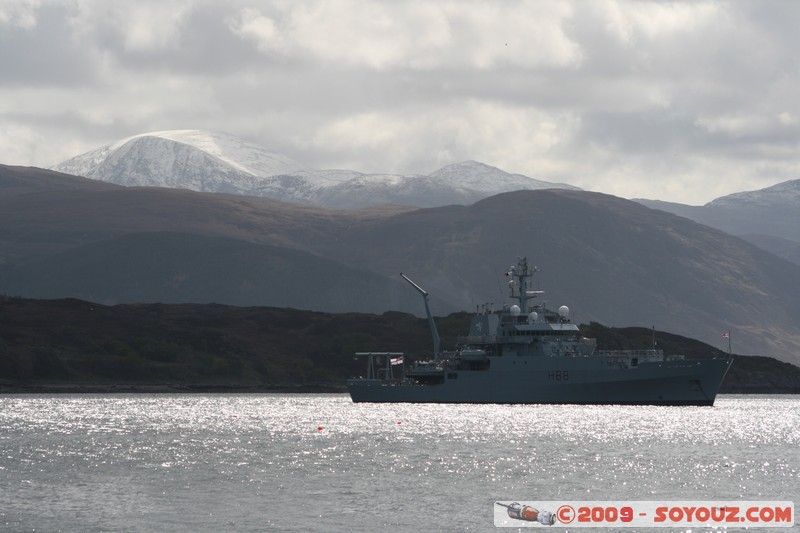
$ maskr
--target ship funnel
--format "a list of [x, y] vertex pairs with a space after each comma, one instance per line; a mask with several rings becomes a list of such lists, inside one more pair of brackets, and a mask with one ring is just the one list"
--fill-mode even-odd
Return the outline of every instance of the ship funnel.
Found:
[[429, 301], [427, 292], [405, 275], [402, 272], [400, 275], [419, 292], [423, 297], [427, 318], [433, 339], [434, 349], [434, 360], [440, 360], [440, 338], [434, 321], [429, 308]]

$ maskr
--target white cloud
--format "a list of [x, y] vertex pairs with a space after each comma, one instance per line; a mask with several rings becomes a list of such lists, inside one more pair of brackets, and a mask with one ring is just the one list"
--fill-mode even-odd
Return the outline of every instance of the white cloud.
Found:
[[800, 65], [797, 60], [799, 4], [788, 0], [767, 3], [615, 0], [581, 1], [407, 0], [270, 0], [140, 0], [132, 3], [101, 0], [0, 1], [0, 125], [0, 163], [49, 166], [80, 151], [145, 131], [193, 128], [229, 131], [281, 151], [314, 167], [397, 173], [429, 172], [450, 163], [473, 158], [511, 171], [625, 196], [651, 196], [695, 203], [711, 200], [714, 195], [772, 184], [764, 180], [798, 179]]
[[573, 67], [579, 64], [582, 56], [580, 47], [566, 35], [563, 24], [571, 15], [570, 5], [560, 2], [526, 2], [510, 4], [500, 4], [481, 2], [362, 2], [351, 0], [341, 0], [337, 2], [294, 2], [281, 5], [282, 9], [274, 16], [268, 16], [255, 9], [244, 7], [231, 25], [232, 30], [255, 43], [262, 52], [269, 54], [301, 54], [312, 61], [329, 62], [352, 68], [361, 66], [379, 70], [395, 67], [427, 70], [435, 68], [472, 68], [487, 69], [505, 66], [534, 67], [540, 66]]
[[43, 144], [45, 139], [39, 134], [32, 127], [17, 123], [7, 121], [0, 126], [0, 143], [4, 148], [4, 156], [12, 161], [25, 161], [37, 156], [37, 147]]
[[[628, 2], [610, 0], [600, 5], [605, 16], [606, 26], [620, 41], [630, 46], [640, 45], [642, 40], [669, 39], [706, 30], [716, 24], [720, 24], [720, 18], [724, 16], [720, 2], [705, 1], [693, 2], [673, 2], [667, 3], [654, 1]], [[598, 8], [597, 2], [594, 9]]]
[[186, 16], [197, 5], [191, 0], [171, 0], [167, 1], [143, 0], [126, 3], [97, 0], [84, 0], [71, 7], [69, 22], [77, 38], [85, 45], [111, 49], [116, 48], [129, 52], [151, 52], [178, 47]]
[[787, 112], [782, 112], [777, 115], [778, 120], [782, 125], [787, 126], [793, 126], [798, 124], [797, 118], [791, 114]]
[[174, 3], [169, 3], [141, 4], [134, 1], [133, 6], [124, 19], [119, 21], [123, 35], [126, 50], [141, 51], [156, 50], [176, 46], [182, 20], [188, 6]]
[[12, 26], [30, 30], [35, 29], [37, 22], [37, 13], [41, 2], [37, 0], [4, 0], [0, 5], [0, 27], [5, 26]]
[[747, 113], [734, 113], [724, 115], [707, 117], [703, 115], [697, 119], [696, 124], [711, 133], [722, 134], [738, 138], [752, 136], [762, 136], [771, 134], [791, 123], [786, 120], [789, 114], [783, 113], [776, 116]]
[[229, 18], [229, 26], [233, 32], [255, 43], [259, 50], [266, 53], [277, 53], [284, 54], [286, 51], [276, 24], [274, 20], [260, 13], [257, 9], [245, 8], [235, 17]]
[[405, 108], [367, 113], [340, 118], [320, 127], [311, 142], [315, 150], [338, 154], [342, 159], [334, 166], [350, 165], [360, 160], [375, 161], [372, 165], [361, 164], [361, 170], [373, 172], [403, 172], [409, 161], [414, 161], [414, 173], [429, 173], [447, 164], [468, 159], [477, 159], [513, 172], [529, 173], [532, 177], [563, 171], [563, 166], [553, 154], [562, 144], [569, 141], [580, 122], [569, 113], [545, 113], [533, 108], [523, 109], [498, 103], [470, 100], [452, 102], [446, 106], [412, 110]]

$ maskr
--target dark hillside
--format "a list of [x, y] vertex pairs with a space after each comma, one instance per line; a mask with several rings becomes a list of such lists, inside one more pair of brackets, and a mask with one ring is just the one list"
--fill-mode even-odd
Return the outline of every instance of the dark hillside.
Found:
[[107, 304], [148, 302], [217, 303], [240, 306], [291, 307], [316, 311], [380, 313], [389, 310], [422, 313], [418, 296], [397, 274], [404, 271], [431, 294], [432, 311], [439, 315], [474, 309], [477, 304], [493, 302], [500, 306], [507, 297], [502, 273], [522, 255], [542, 269], [535, 279], [551, 306], [569, 305], [574, 322], [656, 327], [716, 345], [721, 331], [731, 331], [741, 353], [770, 355], [794, 364], [800, 363], [800, 335], [795, 324], [800, 313], [800, 267], [718, 230], [620, 198], [582, 191], [547, 190], [507, 192], [470, 205], [411, 210], [394, 207], [341, 211], [289, 204], [268, 199], [157, 188], [123, 188], [46, 171], [0, 166], [0, 293], [27, 298], [76, 298]]
[[121, 189], [121, 186], [95, 180], [34, 167], [28, 167], [0, 165], [0, 193], [5, 196], [46, 192], [51, 191], [82, 190], [86, 191], [93, 190], [106, 190]]
[[[403, 313], [369, 314], [333, 314], [273, 308], [183, 304], [177, 305], [153, 304], [105, 306], [78, 300], [32, 300], [5, 298], [0, 305], [0, 381], [7, 385], [36, 384], [73, 384], [96, 385], [165, 384], [189, 387], [220, 385], [269, 389], [284, 387], [315, 387], [341, 389], [346, 378], [363, 372], [362, 363], [354, 360], [353, 353], [360, 350], [392, 350], [408, 352], [409, 356], [430, 356], [432, 343], [425, 321]], [[463, 328], [464, 315], [441, 320], [440, 327], [445, 341], [452, 344], [454, 339], [452, 322]]]
[[301, 250], [220, 237], [171, 232], [149, 232], [129, 234], [85, 245], [53, 255], [45, 260], [32, 260], [0, 271], [0, 281], [11, 285], [30, 298], [55, 299], [65, 292], [78, 299], [110, 305], [123, 302], [195, 303], [217, 302], [239, 306], [251, 306], [268, 300], [275, 307], [302, 305], [312, 307], [320, 301], [330, 302], [325, 306], [329, 312], [346, 312], [355, 309], [367, 312], [381, 312], [387, 307], [399, 309], [419, 306], [419, 297], [400, 279], [390, 279], [372, 272], [365, 272]]
[[[166, 390], [296, 390], [343, 391], [346, 378], [364, 373], [363, 362], [354, 360], [355, 351], [398, 351], [406, 353], [409, 359], [430, 357], [433, 343], [425, 320], [404, 313], [388, 312], [381, 315], [352, 313], [332, 314], [284, 308], [153, 304], [105, 306], [78, 300], [32, 300], [5, 297], [0, 302], [0, 391], [23, 390], [105, 390], [140, 389], [154, 386]], [[723, 387], [723, 392], [800, 393], [800, 368], [765, 357], [739, 356]], [[650, 347], [652, 331], [644, 328], [607, 328], [594, 323], [582, 327], [585, 334], [597, 337], [600, 348], [617, 349]], [[679, 336], [656, 332], [658, 346], [668, 352], [711, 357], [721, 352], [709, 346]], [[436, 319], [444, 347], [453, 347], [456, 337], [468, 328], [469, 314], [459, 313]]]

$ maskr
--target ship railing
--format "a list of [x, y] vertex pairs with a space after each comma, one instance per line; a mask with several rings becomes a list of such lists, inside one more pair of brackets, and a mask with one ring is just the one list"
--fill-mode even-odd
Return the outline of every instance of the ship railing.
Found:
[[657, 349], [642, 349], [638, 350], [602, 350], [598, 352], [598, 355], [607, 356], [638, 357], [651, 357], [656, 356], [660, 357], [663, 356], [663, 350]]
[[496, 343], [497, 337], [494, 335], [488, 335], [484, 336], [464, 336], [458, 337], [457, 342], [459, 345], [476, 344], [491, 344]]
[[[367, 357], [367, 379], [375, 379], [383, 381], [389, 381], [402, 380], [404, 376], [403, 352], [356, 352], [355, 357]], [[397, 370], [398, 376], [395, 376], [395, 366], [399, 367]]]
[[603, 350], [598, 352], [597, 355], [606, 357], [608, 365], [613, 366], [617, 365], [625, 367], [636, 367], [641, 362], [665, 361], [663, 350], [657, 349], [640, 349], [638, 350]]

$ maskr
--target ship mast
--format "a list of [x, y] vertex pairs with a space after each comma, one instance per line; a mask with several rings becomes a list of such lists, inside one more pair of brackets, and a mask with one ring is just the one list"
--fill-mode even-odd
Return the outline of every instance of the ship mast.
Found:
[[[532, 273], [528, 266], [527, 257], [519, 258], [517, 267], [510, 267], [509, 274], [513, 278], [517, 278], [511, 286], [511, 297], [515, 298], [519, 301], [520, 313], [527, 316], [530, 310], [528, 306], [529, 293], [528, 295], [529, 285], [528, 278], [531, 277]], [[516, 287], [517, 295], [513, 295]]]
[[423, 297], [428, 321], [432, 336], [433, 336], [434, 352], [434, 360], [436, 361], [440, 360], [440, 338], [434, 321], [429, 308], [429, 302], [428, 293], [418, 285], [405, 275], [402, 272], [400, 275], [419, 292]]

